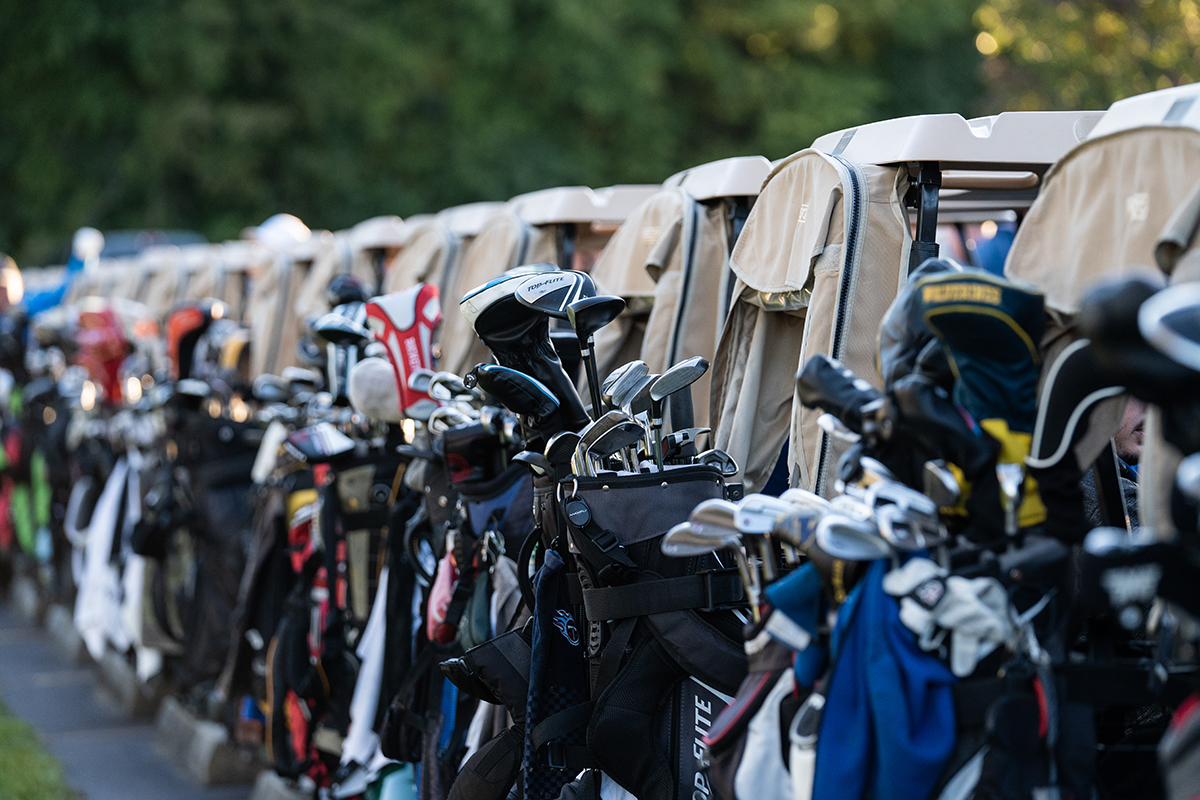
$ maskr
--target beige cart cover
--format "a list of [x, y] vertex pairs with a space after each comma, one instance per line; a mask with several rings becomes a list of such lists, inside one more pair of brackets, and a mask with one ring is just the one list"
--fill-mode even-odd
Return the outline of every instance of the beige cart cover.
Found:
[[[712, 362], [726, 313], [727, 282], [732, 278], [728, 266], [734, 197], [756, 197], [772, 166], [762, 156], [729, 158], [684, 171], [666, 180], [662, 194], [678, 194], [678, 215], [663, 230], [648, 254], [643, 254], [644, 267], [655, 283], [655, 293], [639, 356], [653, 372], [661, 372], [683, 359], [699, 355]], [[708, 373], [692, 387], [694, 425], [708, 427], [710, 377]]]
[[207, 296], [220, 301], [225, 305], [224, 316], [239, 323], [248, 324], [247, 311], [255, 277], [265, 272], [271, 263], [272, 253], [264, 244], [249, 240], [234, 240], [222, 243], [214, 258], [211, 273], [211, 288]]
[[[803, 408], [795, 398], [795, 374], [806, 358], [822, 352], [838, 359], [860, 376], [878, 385], [875, 358], [879, 323], [906, 276], [911, 240], [903, 198], [909, 184], [905, 168], [857, 164], [812, 150], [804, 150], [780, 162], [770, 174], [731, 255], [731, 266], [738, 280], [713, 367], [711, 410], [716, 445], [738, 460], [747, 492], [761, 488], [770, 476], [790, 430], [792, 484], [829, 493], [832, 481], [825, 481], [838, 457], [838, 448], [816, 426], [817, 412]], [[853, 203], [855, 185], [863, 202]], [[847, 230], [858, 234], [848, 242]]]
[[441, 286], [444, 277], [451, 271], [451, 267], [457, 258], [461, 242], [445, 223], [433, 216], [427, 216], [420, 221], [410, 218], [409, 235], [405, 245], [387, 269], [380, 292], [386, 294], [410, 288], [418, 283], [433, 283]]
[[603, 378], [616, 367], [641, 356], [647, 324], [657, 288], [654, 280], [646, 269], [646, 264], [663, 236], [682, 215], [685, 195], [676, 190], [657, 193], [637, 206], [611, 237], [601, 252], [590, 273], [599, 293], [620, 296], [626, 300], [627, 309], [619, 318], [596, 333], [594, 350], [599, 376]]
[[327, 232], [314, 233], [310, 240], [282, 253], [277, 253], [269, 266], [255, 282], [248, 310], [251, 336], [250, 378], [263, 374], [279, 374], [286, 366], [300, 366], [296, 348], [302, 333], [303, 319], [296, 316], [297, 299], [312, 263], [332, 235]]
[[512, 208], [504, 208], [493, 215], [471, 240], [464, 242], [461, 261], [448, 282], [448, 290], [443, 302], [443, 321], [439, 338], [441, 354], [439, 368], [457, 374], [464, 374], [478, 363], [490, 361], [489, 351], [476, 335], [461, 313], [458, 301], [470, 291], [516, 266], [530, 262], [534, 250], [544, 250], [542, 243], [547, 236], [553, 241], [553, 229], [535, 227], [521, 219]]

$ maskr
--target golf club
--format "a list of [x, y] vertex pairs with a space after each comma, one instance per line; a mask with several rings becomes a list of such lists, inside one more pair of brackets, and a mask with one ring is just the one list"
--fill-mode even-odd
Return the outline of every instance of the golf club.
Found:
[[598, 412], [601, 407], [599, 389], [600, 385], [594, 353], [592, 351], [594, 341], [593, 337], [596, 332], [617, 318], [625, 310], [625, 302], [623, 298], [611, 296], [590, 296], [567, 304], [567, 318], [577, 337], [586, 367], [593, 408]]
[[662, 435], [664, 400], [669, 396], [688, 387], [705, 374], [709, 367], [708, 361], [702, 357], [696, 356], [675, 364], [656, 379], [650, 391], [652, 448], [659, 472], [663, 469]]

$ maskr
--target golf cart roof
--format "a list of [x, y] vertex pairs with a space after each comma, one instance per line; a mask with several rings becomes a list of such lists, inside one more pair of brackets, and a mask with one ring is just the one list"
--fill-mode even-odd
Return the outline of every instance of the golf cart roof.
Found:
[[1085, 139], [1104, 111], [1045, 111], [1041, 112], [1005, 112], [998, 115], [967, 119], [958, 114], [920, 115], [876, 122], [824, 135], [814, 141], [812, 148], [857, 162], [883, 165], [925, 161], [939, 161], [943, 170], [1000, 171], [1025, 171], [1041, 174], [1064, 154]]
[[504, 209], [509, 204], [502, 202], [477, 202], [444, 209], [436, 215], [439, 220], [448, 227], [451, 232], [460, 237], [468, 237], [476, 235], [487, 221], [496, 214]]
[[725, 197], [757, 196], [764, 181], [772, 168], [771, 162], [763, 156], [742, 156], [718, 160], [687, 169], [673, 175], [664, 182], [663, 187], [682, 187], [691, 197], [701, 201]]
[[618, 185], [594, 190], [586, 186], [559, 187], [532, 192], [514, 197], [510, 202], [522, 220], [535, 226], [572, 223], [620, 224], [635, 207], [659, 190], [658, 185]]
[[1200, 103], [1195, 102], [1200, 98], [1200, 84], [1190, 84], [1133, 96], [1116, 102], [1104, 113], [1087, 138], [1094, 138], [1134, 128], [1150, 126], [1167, 126], [1184, 127], [1200, 130]]
[[394, 215], [372, 217], [355, 225], [348, 231], [353, 248], [358, 250], [396, 248], [401, 247], [407, 240], [411, 231], [403, 219]]

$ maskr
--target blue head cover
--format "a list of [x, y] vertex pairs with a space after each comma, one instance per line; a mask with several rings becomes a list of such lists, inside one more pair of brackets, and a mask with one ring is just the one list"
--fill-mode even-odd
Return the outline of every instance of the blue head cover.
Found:
[[835, 666], [829, 683], [818, 743], [813, 797], [817, 800], [849, 800], [862, 797], [923, 800], [930, 794], [956, 743], [956, 725], [952, 689], [955, 678], [947, 666], [918, 648], [914, 634], [900, 622], [898, 603], [881, 588], [887, 562], [876, 561], [841, 609], [834, 633]]

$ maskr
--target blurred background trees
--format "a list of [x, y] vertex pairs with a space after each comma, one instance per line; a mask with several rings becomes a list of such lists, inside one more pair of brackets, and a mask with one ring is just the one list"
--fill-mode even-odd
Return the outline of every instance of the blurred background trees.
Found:
[[76, 226], [194, 228], [213, 239], [225, 238], [277, 211], [290, 211], [316, 227], [340, 228], [379, 213], [411, 214], [556, 185], [660, 181], [672, 172], [715, 158], [756, 152], [775, 159], [806, 146], [821, 133], [872, 120], [923, 112], [993, 113], [1004, 108], [1102, 107], [1115, 97], [1191, 78], [1199, 20], [1193, 0], [1150, 3], [944, 0], [589, 0], [152, 0], [0, 0], [0, 247], [28, 265], [55, 260]]

